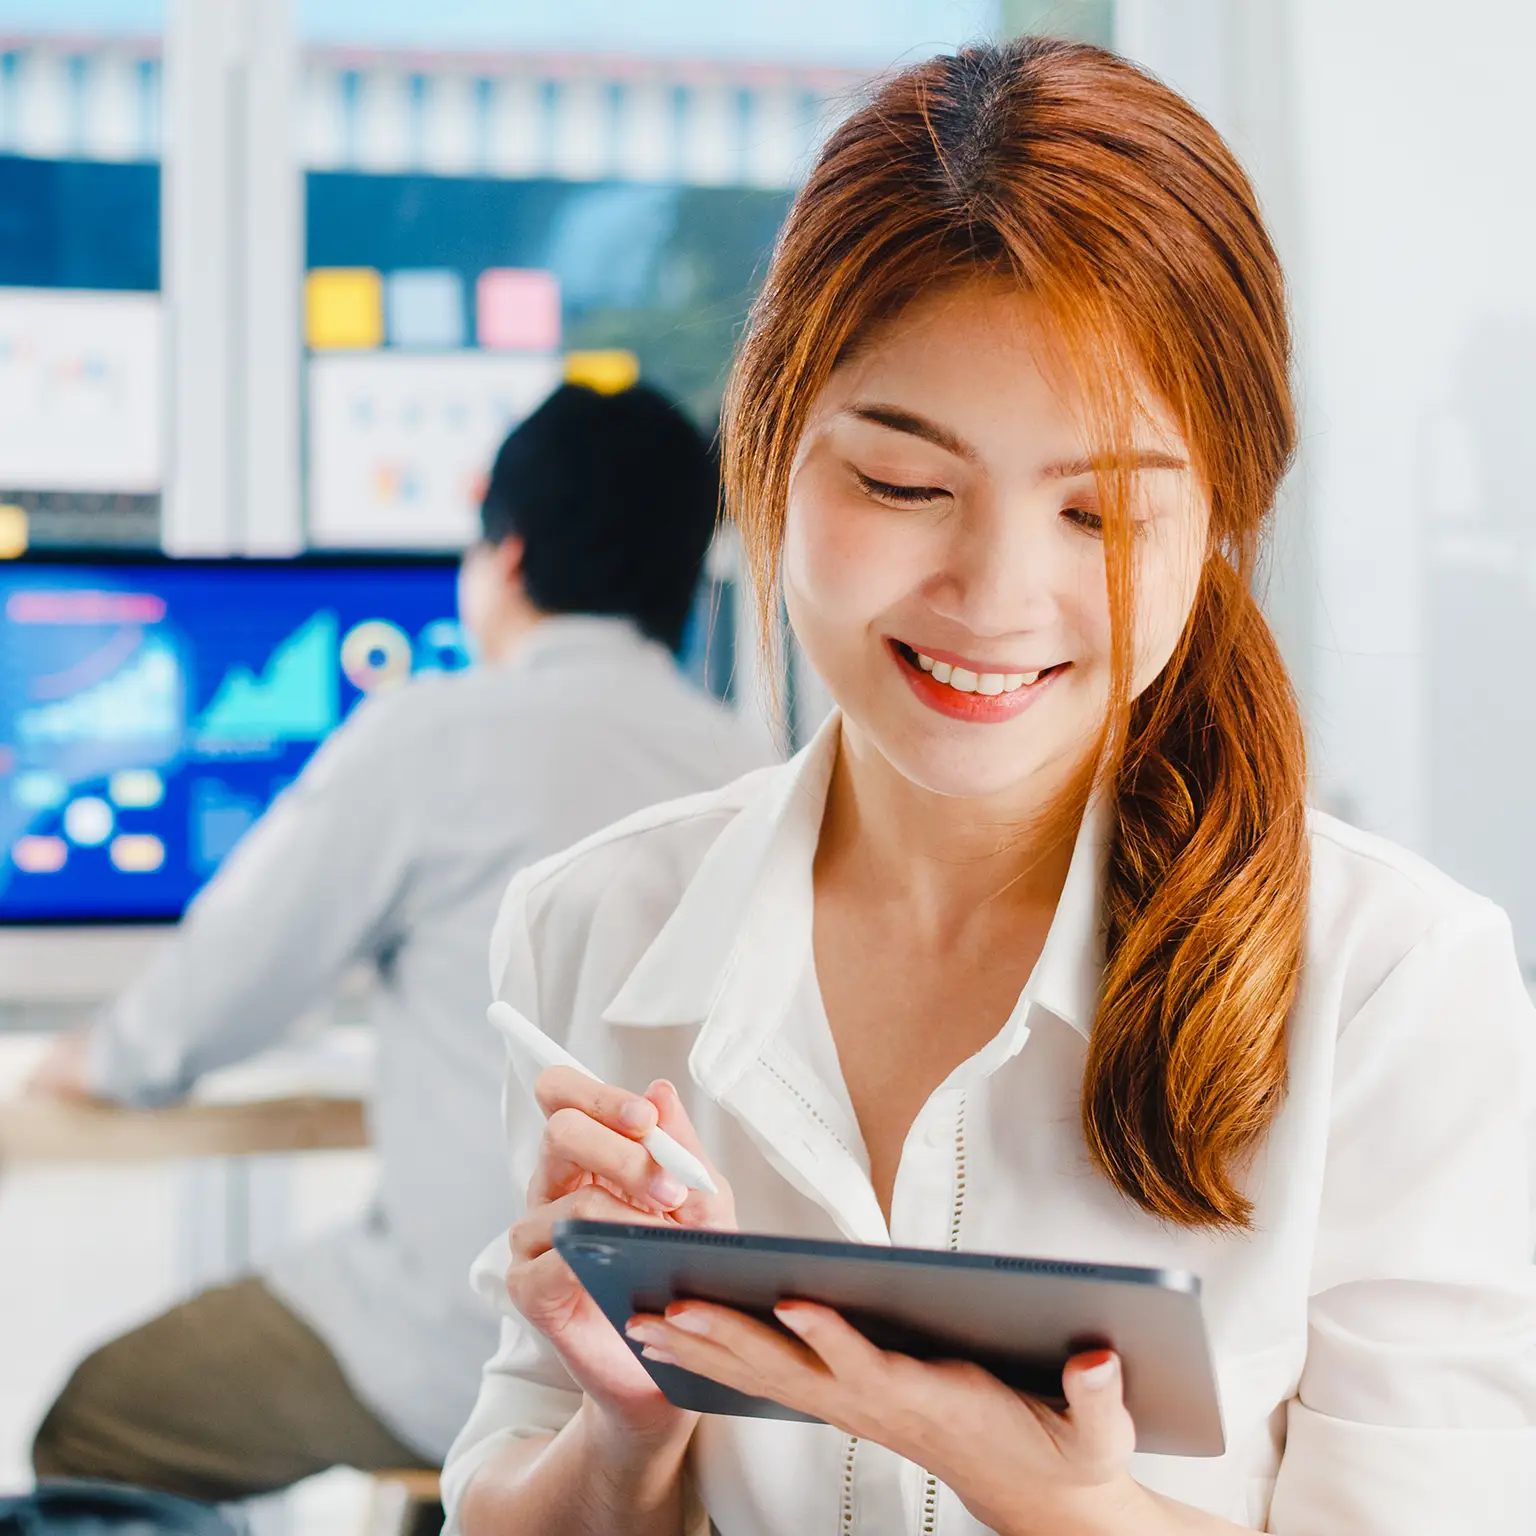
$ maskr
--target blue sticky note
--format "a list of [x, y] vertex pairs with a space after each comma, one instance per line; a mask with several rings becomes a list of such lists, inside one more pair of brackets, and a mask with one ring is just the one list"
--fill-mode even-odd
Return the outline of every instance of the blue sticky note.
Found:
[[465, 346], [465, 304], [463, 281], [457, 272], [440, 269], [414, 269], [391, 272], [386, 278], [385, 299], [387, 338], [390, 345], [404, 348], [455, 349]]

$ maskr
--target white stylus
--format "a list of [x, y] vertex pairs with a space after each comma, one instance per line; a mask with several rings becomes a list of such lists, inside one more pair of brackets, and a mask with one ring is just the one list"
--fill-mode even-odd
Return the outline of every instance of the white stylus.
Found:
[[[596, 1075], [520, 1013], [504, 1001], [495, 1001], [487, 1009], [487, 1017], [514, 1049], [541, 1070], [559, 1066], [567, 1067], [596, 1080]], [[679, 1179], [688, 1189], [709, 1194], [717, 1194], [719, 1189], [700, 1160], [658, 1126], [646, 1134], [641, 1142], [656, 1163]]]

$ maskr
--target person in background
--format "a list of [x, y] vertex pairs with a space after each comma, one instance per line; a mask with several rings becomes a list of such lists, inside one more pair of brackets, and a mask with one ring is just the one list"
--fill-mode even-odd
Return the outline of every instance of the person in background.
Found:
[[181, 1099], [201, 1076], [270, 1045], [361, 961], [376, 971], [377, 1076], [369, 1111], [380, 1177], [363, 1217], [277, 1260], [265, 1273], [207, 1291], [101, 1348], [80, 1365], [38, 1429], [33, 1454], [38, 1478], [101, 1477], [217, 1502], [255, 1496], [341, 1463], [363, 1469], [438, 1464], [469, 1412], [497, 1329], [464, 1280], [485, 1235], [512, 1219], [499, 1108], [504, 1048], [485, 1022], [487, 937], [509, 874], [648, 804], [716, 787], [767, 760], [767, 742], [687, 682], [674, 664], [717, 512], [718, 476], [704, 440], [668, 400], [645, 386], [608, 396], [565, 385], [510, 435], [497, 456], [482, 510], [483, 538], [465, 554], [458, 585], [462, 622], [484, 665], [423, 679], [362, 704], [250, 833], [190, 909], [177, 940], [93, 1028], [61, 1040], [34, 1079], [33, 1092], [150, 1105]]

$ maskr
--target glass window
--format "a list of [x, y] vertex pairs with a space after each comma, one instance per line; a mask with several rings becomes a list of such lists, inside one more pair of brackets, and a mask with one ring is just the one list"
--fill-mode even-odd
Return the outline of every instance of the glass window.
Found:
[[[553, 6], [494, 7], [458, 0], [423, 7], [400, 0], [298, 0], [302, 152], [306, 170], [305, 495], [308, 542], [329, 547], [458, 547], [475, 537], [484, 474], [504, 433], [564, 377], [614, 389], [639, 377], [677, 397], [704, 431], [714, 431], [731, 350], [794, 189], [823, 134], [870, 78], [895, 63], [997, 31], [996, 0], [786, 0], [721, 7], [715, 0], [663, 0], [641, 8], [584, 0]], [[754, 656], [728, 550], [713, 558], [684, 660], [715, 692], [754, 691], [736, 671]]]
[[1000, 21], [1006, 34], [1016, 36], [1032, 33], [1048, 34], [1109, 47], [1115, 46], [1115, 0], [1002, 0]]
[[305, 337], [306, 510], [309, 541], [325, 545], [454, 546], [474, 536], [480, 479], [504, 431], [563, 376], [614, 388], [637, 376], [679, 397], [704, 429], [713, 430], [732, 344], [799, 175], [829, 121], [871, 74], [912, 51], [952, 44], [996, 24], [990, 0], [722, 6], [685, 0], [634, 8], [586, 0], [558, 7], [492, 7], [455, 0], [425, 8], [398, 0], [299, 0], [303, 154], [307, 170]]
[[0, 548], [13, 552], [22, 543], [152, 545], [158, 541], [165, 437], [160, 262], [161, 5], [158, 0], [10, 1], [0, 12], [0, 403], [8, 428], [0, 439]]

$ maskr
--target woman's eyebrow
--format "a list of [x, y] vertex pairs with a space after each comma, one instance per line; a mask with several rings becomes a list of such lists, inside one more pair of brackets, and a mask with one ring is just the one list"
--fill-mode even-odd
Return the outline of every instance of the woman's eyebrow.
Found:
[[1111, 472], [1118, 469], [1131, 471], [1152, 470], [1188, 470], [1188, 461], [1176, 454], [1153, 450], [1143, 450], [1124, 455], [1106, 455], [1095, 458], [1087, 457], [1048, 464], [1042, 471], [1042, 478], [1075, 478], [1099, 472]]
[[891, 405], [879, 403], [866, 403], [848, 407], [846, 414], [885, 428], [917, 437], [951, 453], [968, 462], [976, 462], [978, 455], [975, 449], [944, 427], [924, 417]]
[[[974, 462], [980, 457], [974, 448], [943, 426], [915, 413], [884, 403], [865, 403], [848, 407], [846, 414], [885, 428], [917, 437], [933, 444], [969, 462]], [[1040, 473], [1044, 479], [1073, 478], [1121, 468], [1132, 472], [1146, 470], [1188, 470], [1188, 461], [1177, 454], [1156, 450], [1142, 450], [1120, 456], [1085, 457], [1051, 463]]]

